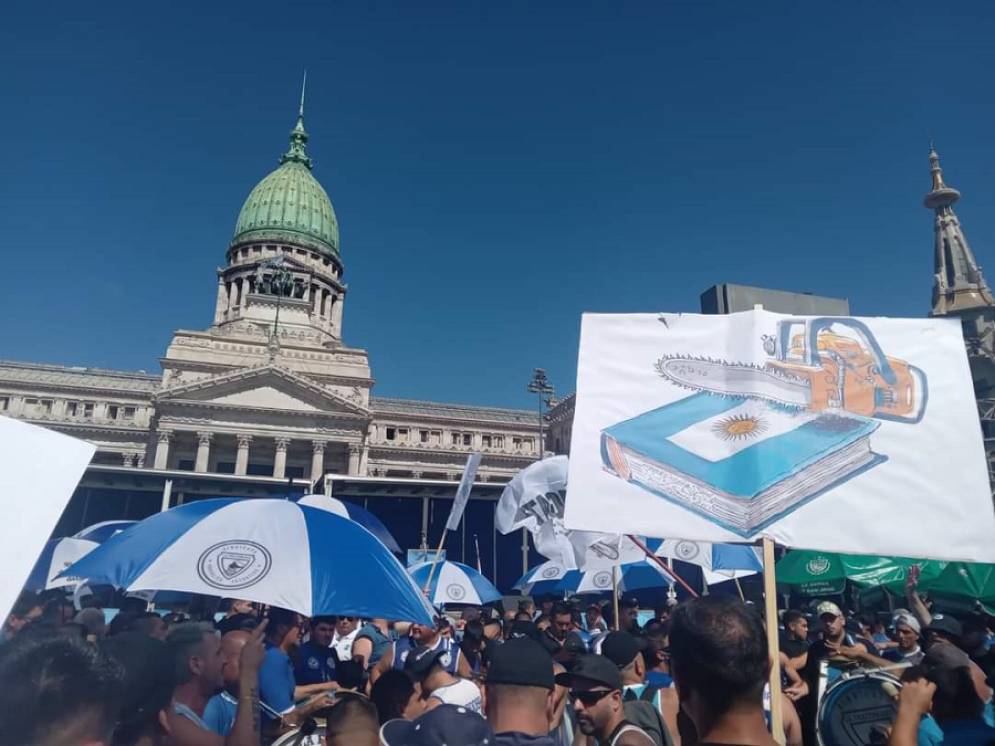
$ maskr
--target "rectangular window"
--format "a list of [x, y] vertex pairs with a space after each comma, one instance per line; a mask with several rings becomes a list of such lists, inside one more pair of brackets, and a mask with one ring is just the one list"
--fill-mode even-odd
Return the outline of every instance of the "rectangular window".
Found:
[[136, 412], [136, 407], [124, 407], [122, 417], [122, 419], [127, 420], [134, 420]]
[[397, 433], [399, 442], [408, 442], [408, 438], [409, 430], [406, 428], [398, 428]]
[[522, 438], [518, 437], [513, 437], [512, 442], [514, 450], [518, 451], [522, 450], [522, 442], [523, 444]]
[[119, 408], [117, 405], [108, 405], [107, 410], [107, 415], [109, 419], [114, 420], [118, 420]]
[[492, 445], [492, 437], [489, 435], [482, 435], [482, 446], [489, 449]]
[[451, 433], [451, 441], [452, 445], [460, 445], [461, 441], [461, 437], [460, 433]]
[[468, 433], [462, 433], [462, 444], [465, 446], [472, 446], [472, 434]]
[[434, 445], [440, 445], [441, 443], [442, 434], [441, 431], [431, 431], [430, 438], [430, 443]]
[[83, 405], [83, 417], [88, 419], [93, 417], [94, 409], [94, 402], [85, 402]]
[[66, 404], [66, 415], [69, 417], [77, 417], [79, 410], [79, 403], [76, 401], [68, 401]]
[[34, 398], [26, 398], [24, 401], [24, 410], [25, 414], [29, 415], [33, 415], [37, 413], [38, 407], [38, 399]]
[[10, 398], [7, 396], [0, 396], [0, 411], [8, 411], [10, 404]]
[[532, 438], [524, 438], [523, 441], [523, 447], [526, 452], [530, 452], [534, 450], [534, 442]]
[[496, 435], [493, 439], [493, 444], [495, 448], [504, 448], [504, 437], [500, 435]]
[[392, 441], [396, 440], [396, 428], [392, 427], [385, 427], [385, 437], [387, 441]]
[[195, 465], [193, 460], [181, 459], [178, 463], [178, 470], [185, 471], [193, 471]]
[[425, 430], [419, 430], [419, 439], [421, 443], [429, 443], [429, 431]]

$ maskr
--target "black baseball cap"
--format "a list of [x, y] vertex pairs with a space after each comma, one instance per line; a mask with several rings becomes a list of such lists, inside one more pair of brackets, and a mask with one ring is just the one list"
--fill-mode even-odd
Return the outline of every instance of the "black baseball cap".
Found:
[[493, 741], [494, 734], [487, 721], [478, 714], [460, 706], [448, 704], [442, 704], [425, 713], [415, 720], [394, 719], [387, 722], [380, 728], [380, 738], [384, 746], [465, 746], [485, 746]]
[[645, 639], [623, 631], [615, 631], [608, 634], [601, 643], [601, 653], [610, 660], [620, 669], [629, 665], [646, 646]]
[[602, 655], [590, 654], [579, 656], [570, 672], [556, 675], [555, 684], [572, 688], [577, 680], [581, 679], [605, 686], [612, 690], [622, 690], [622, 680], [618, 667], [609, 659]]
[[626, 609], [639, 608], [639, 602], [637, 598], [633, 596], [629, 596], [621, 599], [619, 606]]
[[932, 617], [930, 624], [925, 628], [925, 632], [933, 631], [958, 640], [963, 636], [963, 629], [961, 624], [956, 618], [940, 614], [937, 614]]
[[581, 635], [576, 632], [570, 632], [566, 637], [561, 648], [566, 652], [576, 654], [584, 654], [589, 652], [587, 643]]
[[519, 620], [513, 622], [511, 627], [509, 636], [513, 639], [518, 638], [529, 638], [538, 641], [541, 639], [541, 633], [535, 623], [530, 621]]
[[539, 687], [552, 690], [554, 686], [553, 663], [552, 658], [540, 644], [529, 638], [519, 638], [509, 640], [495, 647], [491, 654], [486, 680], [487, 684], [498, 684]]
[[416, 679], [420, 679], [428, 674], [436, 664], [444, 666], [449, 665], [449, 651], [442, 645], [438, 647], [430, 646], [420, 646], [411, 651], [404, 662], [404, 671]]

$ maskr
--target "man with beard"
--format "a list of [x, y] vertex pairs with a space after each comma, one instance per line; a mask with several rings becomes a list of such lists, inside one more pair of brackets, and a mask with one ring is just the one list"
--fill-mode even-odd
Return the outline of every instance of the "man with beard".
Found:
[[603, 746], [655, 746], [653, 739], [643, 730], [625, 719], [622, 690], [623, 684], [618, 668], [612, 661], [602, 655], [586, 655], [578, 658], [571, 672], [558, 674], [555, 678], [556, 683], [569, 688], [580, 733], [584, 736], [593, 737]]

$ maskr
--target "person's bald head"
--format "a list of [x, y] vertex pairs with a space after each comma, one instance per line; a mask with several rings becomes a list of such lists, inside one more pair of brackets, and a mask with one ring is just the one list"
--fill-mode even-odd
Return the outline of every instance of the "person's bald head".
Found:
[[233, 630], [223, 635], [221, 639], [221, 652], [223, 660], [222, 673], [225, 687], [229, 688], [238, 682], [240, 673], [239, 663], [242, 650], [251, 637], [249, 632], [241, 630]]

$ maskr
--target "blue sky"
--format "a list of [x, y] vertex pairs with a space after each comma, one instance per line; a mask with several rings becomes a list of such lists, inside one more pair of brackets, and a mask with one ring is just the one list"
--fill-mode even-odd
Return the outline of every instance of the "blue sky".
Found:
[[982, 265], [995, 251], [995, 99], [991, 95], [995, 55], [995, 5], [989, 4], [695, 2], [597, 3], [59, 3], [10, 6], [0, 29], [0, 143], [0, 236], [6, 279], [0, 301], [3, 358], [155, 371], [174, 328], [206, 328], [213, 314], [216, 274], [244, 196], [276, 163], [294, 118], [301, 68], [309, 69], [310, 154], [338, 212], [349, 293], [345, 309], [345, 341], [369, 349], [378, 394], [512, 406], [534, 405], [523, 389], [533, 366], [546, 367], [561, 392], [573, 389], [580, 315], [584, 311], [697, 311], [699, 293], [714, 282], [727, 281], [849, 297], [855, 314], [923, 316], [929, 309], [932, 266], [931, 217], [920, 201], [928, 187], [927, 134], [934, 134], [948, 181], [964, 193], [958, 212]]

